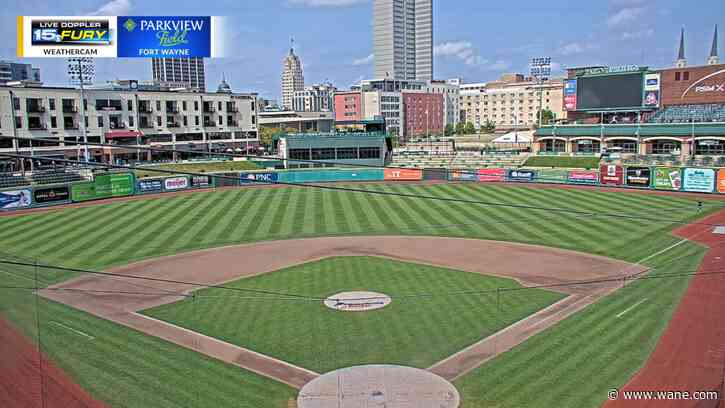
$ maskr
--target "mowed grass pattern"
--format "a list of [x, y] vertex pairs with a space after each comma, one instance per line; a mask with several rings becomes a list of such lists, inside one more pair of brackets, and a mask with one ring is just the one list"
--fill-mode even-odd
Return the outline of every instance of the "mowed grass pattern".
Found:
[[[98, 269], [142, 259], [208, 247], [255, 241], [327, 235], [378, 234], [439, 235], [534, 243], [599, 254], [636, 262], [679, 241], [669, 233], [675, 220], [695, 219], [696, 200], [640, 194], [477, 185], [359, 185], [355, 187], [394, 193], [418, 194], [519, 205], [565, 208], [592, 213], [579, 214], [312, 189], [308, 188], [244, 189], [109, 204], [0, 219], [2, 251], [61, 265]], [[533, 407], [595, 407], [605, 400], [607, 389], [620, 386], [645, 362], [689, 280], [683, 278], [643, 281], [591, 307], [489, 363], [458, 381], [466, 406]], [[95, 396], [116, 406], [143, 407], [143, 401], [158, 402], [152, 406], [278, 406], [292, 391], [271, 381], [222, 364], [213, 369], [200, 355], [154, 340], [60, 305], [42, 302], [50, 312], [44, 316], [62, 316], [62, 324], [91, 333], [106, 331], [119, 339], [112, 348], [100, 341], [78, 342], [77, 333], [41, 326], [41, 332], [55, 330], [57, 342], [42, 341], [46, 351]], [[688, 242], [646, 262], [657, 273], [692, 272], [705, 250]], [[35, 313], [10, 310], [30, 306], [32, 299], [4, 296], [3, 314], [32, 334]], [[70, 273], [43, 271], [41, 284], [56, 282], [74, 276]], [[199, 402], [176, 395], [173, 390], [198, 390], [203, 396]], [[83, 358], [62, 358], [70, 343], [83, 349]], [[613, 316], [645, 297], [650, 300], [615, 321]], [[136, 399], [123, 400], [116, 391], [124, 387], [136, 393]], [[600, 213], [628, 214], [652, 219], [603, 217]], [[319, 360], [347, 358], [345, 350], [332, 357], [321, 352]], [[33, 272], [4, 266], [7, 271], [26, 277]], [[229, 316], [211, 309], [211, 318], [224, 320]], [[247, 317], [261, 327], [265, 321], [258, 314]], [[215, 381], [219, 375], [231, 375], [230, 381]], [[2, 280], [12, 286], [10, 274]], [[674, 262], [667, 257], [683, 256]]]
[[[526, 290], [526, 295], [497, 296], [497, 290], [522, 288], [513, 280], [379, 258], [363, 257], [336, 257], [292, 267], [264, 275], [240, 280], [226, 285], [236, 288], [302, 293], [309, 297], [323, 299], [343, 291], [372, 291], [393, 296], [393, 302], [383, 309], [362, 313], [333, 311], [317, 300], [279, 300], [279, 296], [265, 296], [255, 299], [232, 295], [228, 290], [207, 289], [196, 292], [194, 298], [144, 311], [151, 316], [322, 373], [345, 367], [367, 364], [395, 364], [426, 368], [485, 337], [563, 298], [562, 294], [539, 289]], [[463, 296], [455, 288], [481, 293]]]

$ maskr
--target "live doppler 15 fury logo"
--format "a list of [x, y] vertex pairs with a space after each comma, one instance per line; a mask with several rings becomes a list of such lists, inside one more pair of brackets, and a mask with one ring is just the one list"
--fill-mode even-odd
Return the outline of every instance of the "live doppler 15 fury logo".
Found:
[[17, 57], [69, 57], [76, 56], [99, 57], [116, 57], [117, 52], [116, 29], [116, 16], [79, 17], [75, 16], [19, 16], [17, 28]]

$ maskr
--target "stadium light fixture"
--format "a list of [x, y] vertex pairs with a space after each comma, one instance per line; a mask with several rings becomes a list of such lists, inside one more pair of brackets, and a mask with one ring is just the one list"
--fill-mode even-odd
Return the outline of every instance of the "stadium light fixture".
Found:
[[[79, 123], [84, 142], [87, 143], [87, 130], [85, 124], [85, 98], [84, 85], [92, 85], [95, 74], [95, 66], [94, 59], [89, 57], [75, 57], [67, 59], [67, 72], [69, 76], [69, 80], [73, 84], [79, 85], [81, 97], [80, 100], [80, 118]], [[84, 144], [84, 161], [89, 162], [89, 156], [88, 145]]]
[[535, 78], [538, 85], [539, 101], [539, 129], [542, 125], [542, 121], [543, 117], [542, 113], [543, 103], [543, 82], [548, 81], [551, 75], [551, 57], [539, 57], [535, 58], [532, 58], [530, 64], [530, 73], [533, 78]]

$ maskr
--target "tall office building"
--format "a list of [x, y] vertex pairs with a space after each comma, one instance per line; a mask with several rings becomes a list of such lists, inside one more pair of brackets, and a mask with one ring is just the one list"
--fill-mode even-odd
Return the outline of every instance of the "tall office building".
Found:
[[166, 87], [184, 87], [188, 89], [205, 92], [205, 76], [204, 59], [197, 57], [188, 57], [186, 58], [153, 58], [152, 62], [153, 80]]
[[7, 82], [20, 81], [41, 84], [40, 73], [40, 68], [35, 68], [30, 64], [10, 62], [11, 61], [0, 61], [0, 84], [6, 84]]
[[429, 81], [433, 79], [433, 0], [373, 0], [373, 42], [375, 67], [374, 74], [376, 79], [392, 78], [403, 80], [410, 80]]
[[289, 54], [283, 59], [283, 69], [281, 81], [282, 101], [282, 107], [286, 110], [294, 110], [293, 102], [295, 92], [304, 90], [304, 81], [302, 65], [300, 59], [294, 52], [294, 48], [290, 47]]

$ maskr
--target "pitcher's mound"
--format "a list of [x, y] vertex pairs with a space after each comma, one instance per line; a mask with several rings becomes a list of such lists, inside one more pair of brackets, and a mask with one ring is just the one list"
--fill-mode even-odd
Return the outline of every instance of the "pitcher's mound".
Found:
[[323, 375], [306, 384], [298, 394], [298, 408], [458, 408], [460, 401], [460, 395], [454, 386], [444, 379], [428, 371], [410, 367], [387, 365], [367, 365], [341, 369]]
[[392, 300], [389, 296], [380, 293], [361, 291], [352, 291], [339, 293], [328, 297], [324, 301], [325, 306], [332, 309], [342, 311], [354, 311], [359, 312], [364, 311], [368, 311], [382, 308], [390, 304]]

